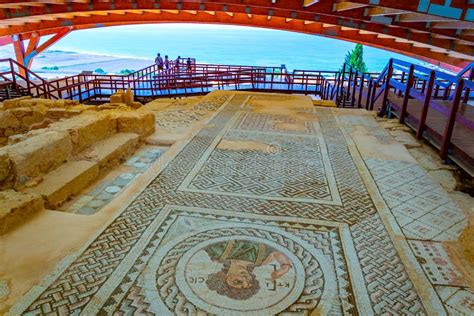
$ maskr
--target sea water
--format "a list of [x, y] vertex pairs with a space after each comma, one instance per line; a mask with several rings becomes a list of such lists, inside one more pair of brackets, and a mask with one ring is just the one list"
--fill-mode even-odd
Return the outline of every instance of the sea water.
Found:
[[[342, 64], [346, 53], [354, 47], [354, 43], [312, 35], [290, 32], [256, 28], [218, 25], [186, 24], [155, 24], [151, 25], [137, 25], [97, 28], [72, 32], [49, 49], [54, 50], [67, 51], [123, 57], [140, 58], [153, 60], [157, 52], [169, 56], [173, 59], [179, 56], [196, 58], [198, 62], [225, 64], [278, 66], [284, 64], [291, 69], [339, 70]], [[417, 63], [421, 62], [405, 56], [366, 46], [364, 46], [364, 59], [370, 72], [381, 71], [391, 57], [406, 60]]]

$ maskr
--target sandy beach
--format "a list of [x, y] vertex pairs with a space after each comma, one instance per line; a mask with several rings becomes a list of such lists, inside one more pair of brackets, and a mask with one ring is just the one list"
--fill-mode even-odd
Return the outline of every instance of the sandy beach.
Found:
[[[152, 64], [154, 56], [149, 59], [131, 58], [81, 53], [54, 50], [50, 50], [43, 53], [35, 58], [32, 67], [32, 71], [45, 78], [54, 78], [75, 75], [84, 71], [94, 71], [100, 68], [106, 72], [104, 73], [117, 74], [123, 69], [135, 70], [139, 70]], [[44, 67], [54, 67], [55, 65], [59, 70], [48, 70], [42, 68]], [[12, 57], [4, 53], [1, 57]]]

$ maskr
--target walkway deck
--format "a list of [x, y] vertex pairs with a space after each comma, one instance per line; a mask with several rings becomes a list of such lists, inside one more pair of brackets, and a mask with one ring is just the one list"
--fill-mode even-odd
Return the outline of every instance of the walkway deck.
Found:
[[[314, 107], [309, 97], [231, 92], [217, 92], [200, 99], [198, 112], [194, 107], [185, 112], [185, 101], [177, 101], [176, 106], [157, 112], [157, 138], [167, 131], [190, 136], [172, 146], [124, 191], [92, 216], [47, 211], [13, 233], [0, 238], [8, 248], [4, 251], [3, 260], [12, 260], [17, 268], [13, 288], [21, 281], [34, 287], [9, 311], [15, 315], [23, 313], [96, 314], [154, 313], [160, 315], [189, 314], [231, 314], [244, 313], [256, 315], [299, 312], [307, 314], [402, 314], [406, 315], [443, 314], [450, 310], [469, 314], [469, 309], [462, 302], [474, 299], [473, 293], [466, 290], [466, 279], [448, 257], [443, 241], [456, 240], [468, 221], [446, 194], [411, 157], [405, 148], [390, 137], [366, 111]], [[71, 239], [53, 236], [66, 236], [78, 221], [90, 232]], [[205, 110], [217, 112], [204, 126], [195, 116]], [[34, 266], [41, 261], [42, 271], [28, 271], [26, 278], [19, 272], [23, 266]], [[25, 252], [21, 236], [29, 236], [29, 247], [35, 255]], [[30, 281], [40, 278], [41, 273], [50, 273], [40, 284]], [[447, 287], [451, 295], [444, 294]]]
[[[474, 130], [473, 130], [456, 121], [451, 140], [451, 150], [448, 157], [458, 164], [471, 175], [474, 175]], [[447, 123], [447, 114], [452, 106], [452, 101], [435, 100], [436, 105], [444, 109], [443, 113], [432, 107], [429, 109], [426, 120], [426, 128], [423, 137], [434, 146], [439, 149], [441, 146]], [[407, 107], [407, 114], [406, 121], [407, 125], [417, 132], [423, 108], [423, 102], [416, 99], [409, 99]], [[399, 118], [403, 99], [403, 98], [390, 91], [389, 98], [392, 108], [391, 112]], [[474, 121], [474, 109], [471, 105], [461, 104], [458, 114], [468, 121]]]
[[[450, 150], [447, 156], [471, 176], [474, 176], [474, 129], [471, 127], [474, 126], [474, 106], [467, 103], [461, 103], [458, 112], [458, 121], [455, 123], [451, 140]], [[448, 120], [449, 114], [453, 101], [449, 100], [435, 99], [429, 107], [425, 123], [425, 130], [421, 136], [438, 149], [440, 149]], [[423, 102], [417, 99], [409, 98], [407, 108], [407, 115], [404, 122], [417, 133], [421, 117], [423, 109]], [[390, 90], [388, 94], [388, 100], [391, 105], [391, 114], [400, 117], [401, 109], [403, 102], [403, 94], [399, 94]], [[365, 86], [361, 98], [361, 107], [365, 109], [367, 102], [367, 89]], [[380, 96], [373, 105], [375, 111], [382, 107], [382, 96]], [[355, 92], [355, 102], [354, 106], [357, 107], [359, 98], [359, 89], [357, 88]]]

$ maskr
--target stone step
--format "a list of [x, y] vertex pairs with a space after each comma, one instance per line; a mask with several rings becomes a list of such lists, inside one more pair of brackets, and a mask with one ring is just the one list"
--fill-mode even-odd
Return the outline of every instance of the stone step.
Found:
[[43, 200], [41, 196], [36, 194], [16, 192], [12, 190], [0, 191], [0, 235], [1, 235], [9, 231], [15, 226], [25, 221], [33, 214], [43, 209]]
[[81, 159], [98, 162], [100, 170], [101, 169], [108, 167], [130, 155], [137, 149], [139, 143], [140, 135], [133, 133], [118, 133], [96, 143], [92, 147], [81, 154]]
[[78, 154], [85, 150], [97, 142], [110, 136], [117, 132], [117, 119], [106, 113], [91, 111], [73, 117], [66, 120], [60, 121], [50, 125], [49, 130], [66, 131], [71, 135], [73, 146], [73, 154]]
[[99, 171], [99, 164], [95, 161], [77, 160], [79, 161], [71, 161], [66, 163], [44, 176], [43, 181], [36, 186], [31, 188], [25, 189], [25, 192], [40, 194], [44, 199], [48, 208], [55, 209], [71, 197], [78, 194], [98, 177]]
[[0, 149], [0, 157], [8, 155], [11, 165], [10, 171], [13, 175], [14, 183], [13, 182], [2, 185], [5, 188], [12, 188], [14, 185], [16, 189], [20, 189], [35, 178], [54, 169], [59, 166], [70, 157], [72, 150], [72, 144], [70, 135], [64, 131], [42, 131], [40, 134], [30, 137], [25, 140], [9, 146], [6, 146]]
[[314, 106], [331, 107], [337, 107], [336, 103], [334, 101], [330, 100], [314, 100], [312, 101]]

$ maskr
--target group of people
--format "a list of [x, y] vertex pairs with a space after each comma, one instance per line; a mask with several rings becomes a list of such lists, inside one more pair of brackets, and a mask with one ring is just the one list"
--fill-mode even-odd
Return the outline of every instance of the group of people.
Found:
[[158, 67], [159, 70], [170, 70], [172, 66], [174, 66], [177, 70], [180, 70], [180, 67], [185, 66], [187, 71], [190, 72], [192, 71], [193, 62], [192, 62], [191, 58], [188, 57], [185, 63], [182, 63], [181, 60], [182, 59], [180, 56], [175, 60], [173, 65], [171, 61], [169, 59], [167, 54], [164, 59], [161, 57], [160, 53], [158, 53], [155, 59], [155, 63]]

